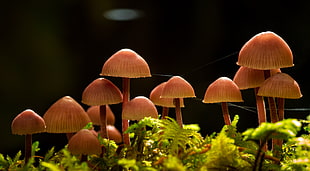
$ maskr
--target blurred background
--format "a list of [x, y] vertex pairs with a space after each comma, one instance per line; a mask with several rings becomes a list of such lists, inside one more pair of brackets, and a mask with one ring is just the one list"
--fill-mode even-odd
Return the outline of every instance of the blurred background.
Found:
[[[62, 97], [68, 95], [80, 102], [82, 92], [87, 85], [99, 76], [103, 64], [112, 54], [123, 48], [130, 48], [142, 56], [149, 64], [153, 77], [131, 80], [131, 98], [139, 95], [148, 96], [152, 89], [160, 83], [169, 79], [169, 75], [180, 75], [193, 85], [197, 98], [184, 100], [186, 106], [183, 110], [183, 123], [196, 123], [200, 125], [202, 136], [220, 131], [224, 123], [222, 118], [220, 104], [203, 104], [201, 100], [208, 85], [221, 76], [233, 77], [238, 68], [236, 64], [238, 52], [245, 42], [258, 33], [265, 31], [273, 31], [282, 37], [290, 46], [294, 55], [294, 67], [281, 70], [292, 76], [300, 85], [303, 97], [297, 100], [286, 100], [287, 109], [299, 109], [286, 111], [286, 116], [304, 119], [309, 115], [309, 110], [301, 110], [310, 107], [309, 77], [308, 73], [310, 50], [309, 44], [310, 36], [310, 3], [306, 1], [254, 1], [194, 0], [190, 1], [126, 0], [66, 0], [42, 1], [34, 0], [32, 1], [8, 1], [2, 2], [0, 13], [1, 28], [0, 47], [0, 76], [1, 80], [0, 89], [1, 100], [0, 125], [0, 153], [14, 155], [24, 148], [24, 136], [12, 135], [10, 125], [15, 116], [26, 109], [32, 109], [42, 116], [52, 103]], [[248, 111], [241, 107], [230, 106], [231, 118], [236, 114], [240, 115], [239, 131], [258, 126], [256, 112]], [[40, 141], [42, 153], [53, 146], [59, 149], [66, 143], [65, 135], [43, 133], [34, 136], [33, 141]], [[235, 105], [255, 107], [252, 90], [242, 91], [245, 102]], [[111, 107], [118, 119], [121, 114], [119, 104]], [[121, 88], [120, 78], [108, 78], [112, 81]], [[116, 120], [116, 126], [120, 128], [120, 120]]]

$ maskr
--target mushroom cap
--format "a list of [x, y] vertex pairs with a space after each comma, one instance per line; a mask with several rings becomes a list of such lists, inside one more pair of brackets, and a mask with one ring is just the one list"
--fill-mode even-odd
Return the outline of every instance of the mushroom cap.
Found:
[[[233, 80], [238, 86], [241, 90], [253, 88], [259, 87], [265, 80], [264, 71], [241, 66], [236, 73], [233, 79]], [[271, 71], [271, 75], [273, 75], [278, 72], [282, 72], [281, 71], [280, 69], [272, 69]]]
[[102, 71], [100, 75], [105, 76], [122, 77], [129, 78], [150, 77], [151, 77], [150, 71], [149, 67], [147, 63], [142, 57], [132, 50], [130, 49], [121, 49], [110, 57], [104, 64], [102, 68]]
[[127, 103], [126, 104], [123, 109], [122, 113], [122, 117], [123, 119], [132, 120], [140, 120], [146, 117], [158, 118], [158, 113], [156, 108], [152, 101], [147, 98], [143, 96], [139, 96], [137, 97], [136, 97]]
[[40, 116], [32, 110], [28, 109], [22, 112], [15, 117], [11, 124], [11, 130], [13, 134], [24, 135], [28, 134], [32, 134], [44, 132], [46, 127], [45, 122], [41, 116]]
[[103, 78], [98, 78], [92, 82], [87, 86], [83, 92], [82, 97], [82, 103], [92, 106], [98, 105], [115, 104], [122, 102], [122, 94], [120, 90], [113, 83], [107, 79]]
[[[164, 82], [160, 84], [153, 89], [150, 94], [150, 100], [156, 105], [166, 107], [173, 107], [174, 109], [175, 105], [173, 99], [174, 98], [161, 98], [163, 87], [165, 86], [166, 82]], [[184, 107], [184, 102], [183, 98], [180, 98], [180, 104], [181, 102], [180, 106], [183, 107]]]
[[81, 129], [90, 122], [90, 120], [87, 114], [80, 104], [76, 102], [73, 98], [69, 96], [66, 96], [58, 100], [53, 104], [50, 107], [46, 112], [43, 117], [45, 121], [46, 125], [46, 131], [50, 133], [70, 133], [79, 131]]
[[258, 94], [259, 96], [270, 97], [274, 97], [290, 99], [297, 99], [302, 97], [302, 96], [299, 85], [298, 84], [292, 77], [287, 74], [283, 73], [278, 73], [274, 75], [265, 80], [258, 90]]
[[[92, 106], [88, 108], [87, 111], [86, 111], [90, 119], [94, 126], [95, 125], [101, 125], [100, 120], [100, 106]], [[106, 105], [107, 124], [110, 125], [114, 125], [115, 123], [115, 117], [110, 107], [108, 106], [110, 105]]]
[[71, 137], [68, 143], [68, 149], [73, 155], [77, 155], [81, 154], [86, 155], [97, 154], [97, 155], [101, 154], [102, 151], [100, 143], [96, 136], [89, 130], [87, 129], [81, 129], [81, 130]]
[[194, 90], [192, 86], [186, 80], [179, 76], [173, 76], [167, 81], [163, 88], [162, 93], [160, 97], [163, 98], [181, 98], [196, 97], [195, 94]]
[[282, 68], [289, 67], [293, 67], [293, 56], [292, 52], [286, 42], [279, 36], [272, 32], [268, 31], [264, 32], [258, 34], [253, 37], [247, 42], [245, 44], [240, 50], [237, 65], [243, 66], [255, 69], [265, 70]]
[[242, 96], [239, 88], [232, 80], [226, 77], [221, 77], [217, 79], [217, 80], [210, 84], [205, 93], [204, 100], [203, 98], [203, 103], [210, 103], [229, 102], [243, 102]]
[[[107, 130], [109, 139], [112, 140], [113, 140], [117, 143], [121, 143], [123, 141], [122, 136], [118, 129], [113, 125], [107, 125]], [[99, 135], [101, 132], [102, 131], [98, 131]]]

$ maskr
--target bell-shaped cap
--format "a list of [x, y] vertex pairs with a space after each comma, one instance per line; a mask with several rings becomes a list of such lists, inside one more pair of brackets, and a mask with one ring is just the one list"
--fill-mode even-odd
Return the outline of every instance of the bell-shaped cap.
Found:
[[151, 77], [150, 71], [149, 67], [147, 63], [142, 57], [132, 50], [130, 49], [121, 49], [110, 57], [104, 64], [102, 68], [102, 71], [100, 75], [105, 76], [122, 77], [129, 78], [150, 77]]
[[11, 124], [11, 128], [12, 134], [24, 135], [28, 134], [32, 134], [44, 132], [46, 127], [45, 122], [41, 116], [40, 116], [32, 110], [28, 109], [22, 112], [15, 117]]
[[90, 120], [87, 114], [80, 104], [77, 103], [73, 98], [69, 96], [66, 96], [58, 100], [53, 104], [52, 104], [46, 112], [43, 117], [46, 123], [46, 131], [49, 133], [69, 133], [76, 132], [83, 128], [85, 126], [90, 122]]
[[90, 130], [86, 129], [81, 129], [81, 130], [71, 137], [68, 143], [68, 150], [74, 155], [79, 155], [81, 154], [86, 155], [97, 154], [97, 155], [101, 154], [102, 151], [100, 143], [98, 139]]
[[[236, 73], [233, 79], [233, 80], [238, 86], [241, 90], [253, 88], [260, 87], [260, 86], [265, 80], [264, 71], [241, 66]], [[280, 69], [272, 69], [271, 71], [271, 75], [273, 75], [278, 72], [282, 72], [281, 71]]]
[[268, 31], [264, 32], [258, 34], [253, 37], [247, 42], [245, 44], [240, 50], [237, 65], [244, 66], [250, 68], [262, 70], [276, 69], [280, 68], [291, 67], [293, 66], [293, 56], [292, 52], [286, 42], [279, 36], [272, 32]]
[[203, 103], [210, 103], [229, 102], [243, 102], [242, 96], [239, 88], [232, 80], [226, 77], [221, 77], [217, 79], [217, 80], [210, 84], [205, 93], [204, 100], [203, 98]]
[[82, 97], [82, 103], [92, 106], [98, 105], [115, 104], [122, 102], [122, 94], [120, 90], [113, 83], [107, 79], [103, 78], [98, 78], [92, 82], [87, 86], [83, 92]]
[[163, 98], [183, 98], [196, 97], [195, 94], [194, 90], [192, 86], [186, 80], [179, 76], [173, 76], [167, 81], [163, 88], [162, 93], [160, 97]]
[[[99, 125], [97, 126], [101, 125], [100, 118], [100, 106], [92, 106], [88, 108], [87, 111], [86, 111], [90, 119], [94, 126], [95, 125]], [[110, 107], [108, 106], [110, 105], [106, 105], [106, 109], [107, 123], [109, 125], [114, 125], [115, 123], [115, 117]]]
[[[159, 106], [168, 107], [172, 107], [174, 108], [175, 106], [173, 98], [161, 98], [163, 87], [165, 86], [166, 82], [164, 82], [160, 84], [153, 89], [150, 94], [150, 99], [155, 105]], [[181, 102], [180, 106], [183, 107], [184, 107], [184, 102], [183, 98], [180, 98], [180, 104]]]
[[123, 119], [132, 120], [140, 120], [146, 117], [158, 118], [158, 113], [156, 108], [152, 101], [147, 98], [143, 96], [140, 96], [136, 97], [127, 103], [124, 107], [122, 113], [122, 117]]
[[283, 73], [278, 73], [274, 75], [265, 80], [261, 86], [258, 91], [258, 95], [260, 96], [269, 97], [274, 97], [290, 99], [297, 99], [302, 97], [302, 96], [299, 85], [298, 84], [292, 77], [287, 74]]

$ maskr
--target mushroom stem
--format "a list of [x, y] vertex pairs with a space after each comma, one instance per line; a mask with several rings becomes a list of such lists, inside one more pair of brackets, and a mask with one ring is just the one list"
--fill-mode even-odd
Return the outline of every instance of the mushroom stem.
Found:
[[[130, 78], [122, 78], [123, 90], [123, 100], [122, 107], [124, 110], [124, 107], [128, 102], [130, 98]], [[124, 144], [129, 145], [130, 145], [130, 141], [129, 134], [125, 134], [124, 132], [128, 129], [129, 125], [129, 120], [125, 119], [122, 119], [122, 128], [123, 140]]]
[[227, 102], [221, 102], [221, 106], [224, 119], [225, 125], [231, 125], [231, 121], [229, 113], [228, 106]]
[[[257, 95], [259, 87], [255, 87], [257, 88], [254, 88], [255, 94], [256, 102], [258, 117], [258, 122], [260, 126], [263, 122], [267, 122], [266, 113], [264, 98], [263, 96], [259, 96]], [[267, 140], [264, 144], [263, 146], [262, 144], [262, 149], [263, 151], [267, 151], [268, 149]], [[262, 140], [261, 143], [263, 143]]]
[[279, 121], [283, 120], [284, 118], [284, 106], [285, 102], [284, 98], [277, 98], [278, 106], [278, 117]]
[[166, 119], [166, 117], [167, 117], [169, 112], [169, 108], [167, 107], [163, 107], [162, 110], [162, 119]]
[[180, 98], [174, 98], [175, 110], [176, 114], [176, 118], [177, 122], [182, 129], [183, 127], [182, 115], [181, 111], [180, 102]]
[[26, 134], [25, 137], [25, 164], [27, 164], [31, 156], [32, 148], [32, 134]]
[[259, 88], [257, 87], [258, 88], [254, 88], [256, 100], [257, 111], [258, 115], [258, 119], [259, 125], [264, 122], [266, 122], [266, 111], [265, 107], [264, 98], [262, 96], [258, 96], [257, 93]]
[[101, 137], [103, 138], [107, 138], [108, 140], [109, 136], [108, 138], [107, 125], [107, 120], [106, 109], [106, 105], [100, 105], [100, 119], [101, 127], [100, 125], [101, 133]]

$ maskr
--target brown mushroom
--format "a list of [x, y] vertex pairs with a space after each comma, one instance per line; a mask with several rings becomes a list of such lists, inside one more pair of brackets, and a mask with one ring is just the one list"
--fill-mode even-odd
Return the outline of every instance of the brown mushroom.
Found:
[[[233, 79], [233, 80], [241, 90], [243, 90], [253, 88], [254, 90], [256, 101], [257, 110], [258, 116], [258, 121], [260, 125], [263, 122], [267, 122], [266, 115], [265, 105], [264, 100], [262, 96], [257, 95], [258, 90], [261, 85], [265, 80], [264, 71], [241, 66], [236, 73]], [[272, 68], [271, 73], [273, 75], [278, 72], [281, 72], [280, 69], [273, 69]]]
[[138, 121], [146, 117], [158, 118], [158, 113], [156, 108], [152, 101], [147, 98], [143, 96], [139, 96], [137, 97], [136, 97], [127, 103], [124, 107], [122, 112], [122, 116], [124, 119], [131, 120], [138, 120]]
[[46, 132], [51, 133], [66, 133], [67, 135], [68, 140], [70, 139], [73, 134], [81, 129], [85, 126], [90, 122], [90, 120], [87, 114], [80, 104], [76, 102], [73, 98], [69, 96], [65, 96], [56, 101], [55, 103], [51, 105], [44, 115], [43, 117], [46, 123]]
[[183, 127], [182, 115], [181, 110], [181, 99], [186, 98], [191, 98], [196, 97], [195, 94], [193, 87], [183, 78], [179, 76], [173, 76], [167, 81], [163, 88], [162, 93], [160, 97], [163, 98], [173, 98], [174, 103], [176, 112], [176, 119], [181, 128]]
[[221, 103], [224, 120], [226, 125], [231, 125], [231, 121], [229, 113], [228, 108], [227, 102], [243, 102], [242, 96], [238, 86], [230, 79], [226, 77], [221, 77], [209, 85], [205, 93], [204, 100], [203, 98], [203, 103]]
[[28, 161], [31, 156], [32, 146], [32, 134], [38, 133], [45, 132], [46, 127], [45, 122], [42, 117], [37, 114], [33, 110], [27, 109], [22, 112], [16, 116], [12, 122], [11, 127], [12, 133], [15, 134], [21, 135], [25, 135], [25, 163], [29, 162]]
[[87, 161], [87, 155], [95, 154], [97, 155], [101, 154], [102, 151], [100, 143], [98, 139], [90, 130], [86, 129], [81, 129], [81, 130], [76, 133], [76, 134], [72, 136], [68, 143], [68, 150], [74, 155], [81, 155], [81, 161]]
[[[175, 104], [173, 100], [173, 98], [161, 98], [162, 91], [164, 86], [165, 86], [166, 82], [164, 82], [158, 85], [151, 91], [150, 95], [150, 99], [155, 105], [160, 106], [163, 108], [162, 113], [162, 119], [165, 119], [166, 115], [167, 117], [169, 112], [169, 107], [171, 107], [175, 108]], [[181, 108], [182, 107], [184, 107], [184, 101], [182, 97], [180, 100], [181, 105], [180, 103]]]
[[109, 104], [116, 104], [122, 102], [122, 95], [120, 90], [110, 81], [106, 79], [102, 78], [98, 78], [92, 82], [87, 86], [83, 92], [82, 97], [82, 103], [92, 106], [96, 105], [100, 105], [99, 109], [100, 113], [100, 121], [102, 137], [104, 138], [108, 138], [107, 129], [106, 130], [107, 122], [107, 117], [106, 106]]
[[[142, 57], [132, 50], [128, 49], [121, 49], [110, 57], [104, 64], [102, 68], [102, 71], [100, 75], [105, 76], [120, 77], [122, 78], [123, 90], [122, 89], [123, 95], [123, 108], [130, 99], [130, 78], [151, 77], [150, 70], [148, 65], [144, 59]], [[126, 131], [129, 125], [129, 121], [123, 118], [122, 123], [122, 132]], [[124, 143], [128, 145], [130, 144], [129, 134], [123, 134]]]

